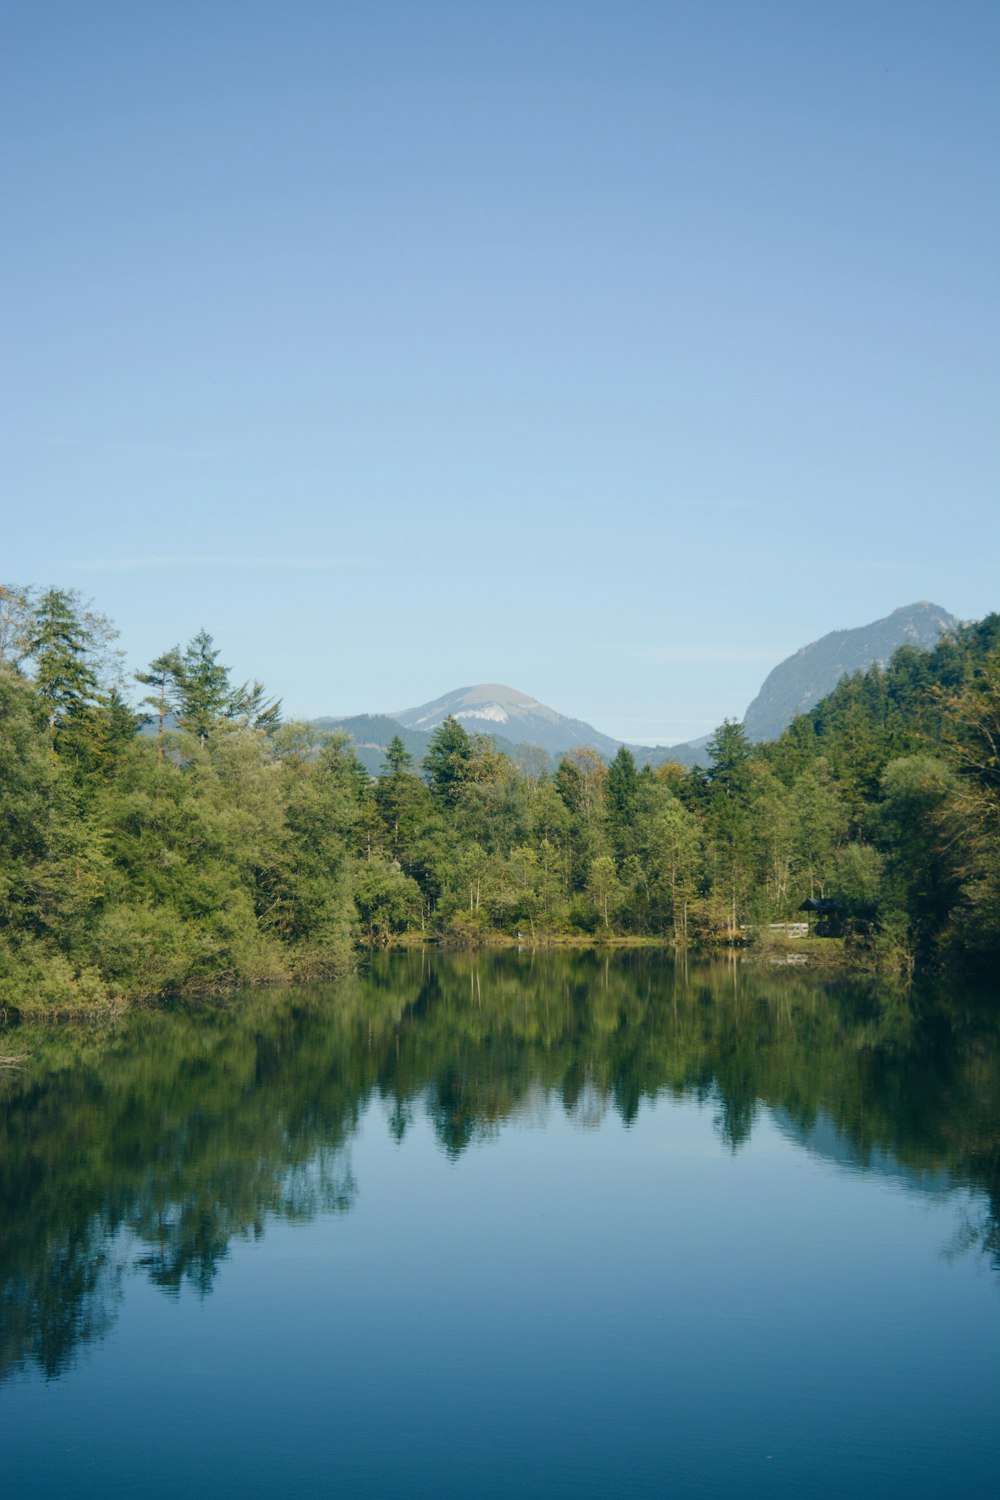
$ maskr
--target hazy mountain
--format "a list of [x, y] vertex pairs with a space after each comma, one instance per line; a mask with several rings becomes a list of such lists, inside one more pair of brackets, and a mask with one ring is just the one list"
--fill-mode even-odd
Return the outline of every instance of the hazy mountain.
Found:
[[[588, 745], [609, 761], [624, 743], [600, 732], [586, 722], [562, 714], [517, 690], [500, 684], [480, 684], [454, 690], [433, 701], [389, 715], [359, 715], [348, 718], [324, 718], [316, 721], [319, 728], [344, 730], [353, 740], [358, 757], [372, 775], [380, 772], [388, 743], [397, 733], [418, 766], [428, 749], [432, 733], [451, 715], [472, 734], [486, 734], [523, 769], [539, 772], [553, 768], [565, 751]], [[944, 632], [959, 623], [945, 610], [924, 601], [898, 609], [884, 619], [856, 629], [836, 631], [802, 648], [772, 670], [744, 717], [745, 728], [752, 741], [776, 738], [797, 714], [808, 710], [831, 690], [844, 674], [866, 669], [876, 662], [886, 664], [902, 644], [929, 650]], [[629, 745], [639, 766], [657, 766], [672, 759], [685, 766], [708, 765], [706, 737], [666, 747]]]
[[687, 768], [710, 765], [707, 748], [712, 738], [710, 733], [690, 741], [677, 743], [670, 746], [642, 746], [630, 745], [637, 765], [641, 768], [647, 764], [654, 768], [668, 762], [673, 762]]
[[383, 765], [384, 753], [393, 737], [398, 736], [409, 754], [413, 756], [415, 765], [419, 764], [429, 747], [429, 736], [408, 730], [395, 720], [385, 715], [362, 714], [344, 718], [321, 718], [314, 721], [316, 728], [323, 730], [338, 730], [348, 734], [357, 757], [371, 775], [378, 775]]
[[391, 715], [408, 729], [431, 733], [448, 717], [454, 717], [469, 733], [485, 733], [519, 744], [538, 745], [551, 755], [559, 756], [567, 750], [584, 745], [592, 747], [604, 756], [613, 757], [622, 743], [601, 733], [583, 721], [567, 717], [515, 689], [497, 684], [482, 684], [458, 689], [428, 703]]
[[960, 623], [942, 607], [923, 601], [896, 609], [889, 616], [862, 627], [835, 631], [805, 646], [774, 668], [744, 715], [744, 728], [752, 742], [777, 738], [796, 715], [807, 711], [828, 694], [844, 675], [866, 670], [876, 663], [886, 666], [896, 650], [905, 645], [930, 650], [944, 632]]
[[[413, 757], [415, 769], [419, 765], [430, 747], [432, 730], [413, 730], [391, 716], [362, 714], [343, 718], [321, 718], [313, 721], [318, 729], [329, 731], [338, 730], [347, 734], [351, 740], [358, 759], [372, 775], [377, 775], [383, 768], [385, 751], [393, 737], [399, 737], [408, 753]], [[534, 756], [528, 753], [529, 747], [517, 744], [498, 735], [491, 735], [496, 744], [523, 770], [544, 771], [549, 770], [549, 756], [536, 751]], [[542, 760], [540, 767], [536, 762], [537, 755]]]

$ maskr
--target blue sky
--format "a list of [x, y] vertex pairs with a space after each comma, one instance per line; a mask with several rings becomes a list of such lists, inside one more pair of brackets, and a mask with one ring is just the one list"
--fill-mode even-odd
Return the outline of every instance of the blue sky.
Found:
[[134, 666], [205, 625], [239, 677], [260, 675], [296, 715], [401, 709], [473, 681], [504, 681], [624, 739], [661, 742], [692, 737], [743, 711], [771, 665], [806, 641], [926, 597], [969, 619], [999, 607], [1000, 7], [993, 3], [572, 0], [119, 4], [7, 6], [0, 35], [3, 334], [3, 579], [79, 588], [115, 619]]

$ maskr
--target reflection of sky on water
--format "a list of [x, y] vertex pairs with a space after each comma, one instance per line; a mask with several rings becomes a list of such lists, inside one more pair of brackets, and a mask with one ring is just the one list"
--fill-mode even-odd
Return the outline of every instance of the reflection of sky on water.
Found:
[[869, 1172], [921, 1193], [938, 1196], [947, 1194], [954, 1186], [951, 1174], [943, 1170], [915, 1169], [901, 1164], [893, 1153], [875, 1146], [860, 1150], [845, 1130], [839, 1128], [829, 1116], [821, 1111], [811, 1126], [803, 1127], [781, 1109], [772, 1112], [776, 1125], [787, 1138], [804, 1147], [812, 1155], [851, 1172]]
[[270, 1215], [258, 1236], [235, 1237], [209, 1298], [187, 1285], [165, 1300], [143, 1274], [128, 1281], [115, 1332], [60, 1382], [19, 1381], [6, 1389], [9, 1470], [18, 1495], [127, 1493], [130, 1484], [155, 1497], [208, 1485], [221, 1494], [462, 1494], [661, 1495], [665, 1481], [686, 1493], [807, 1494], [940, 1494], [945, 1481], [980, 1493], [1000, 1453], [991, 1416], [999, 1390], [1000, 1298], [975, 1261], [945, 1263], [940, 1253], [948, 1225], [917, 1196], [874, 1174], [830, 1170], [762, 1112], [751, 1138], [735, 1156], [719, 1138], [711, 1102], [658, 1100], [627, 1126], [611, 1112], [596, 1131], [553, 1107], [544, 1130], [504, 1129], [452, 1157], [420, 1109], [401, 1144], [375, 1099], [360, 1119], [351, 1150], [356, 1192], [350, 1214], [323, 1211], [305, 1222]]
[[[420, 958], [377, 969], [382, 998], [362, 981], [312, 1010], [271, 997], [244, 1013], [200, 1020], [140, 1018], [106, 1049], [36, 1075], [8, 1097], [0, 1236], [0, 1326], [8, 1379], [0, 1394], [12, 1494], [148, 1494], [485, 1495], [838, 1494], [984, 1492], [1000, 1458], [995, 1412], [1000, 1396], [1000, 1295], [989, 1268], [994, 1232], [983, 1170], [992, 1130], [989, 1045], [975, 1034], [975, 1095], [964, 1093], [965, 1041], [920, 1052], [917, 1020], [889, 1009], [873, 1020], [863, 996], [825, 994], [790, 980], [699, 976], [687, 996], [673, 993], [664, 963], [552, 961], [541, 1039], [527, 982], [542, 970], [481, 959], [483, 981], [470, 1005], [465, 961]], [[856, 1027], [873, 1057], [882, 1035], [908, 1038], [902, 1064], [859, 1065]]]

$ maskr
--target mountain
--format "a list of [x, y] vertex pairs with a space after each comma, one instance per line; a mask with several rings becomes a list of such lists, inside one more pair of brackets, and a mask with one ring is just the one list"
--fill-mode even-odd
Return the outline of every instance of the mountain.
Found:
[[419, 764], [429, 748], [429, 736], [407, 730], [395, 720], [385, 715], [361, 714], [344, 718], [325, 717], [313, 721], [316, 728], [325, 731], [340, 731], [347, 734], [352, 742], [355, 755], [371, 776], [378, 775], [383, 766], [384, 753], [391, 740], [397, 736], [401, 739], [407, 752], [413, 757], [415, 765]]
[[927, 650], [934, 646], [942, 634], [958, 625], [957, 619], [939, 606], [923, 601], [899, 608], [886, 617], [864, 626], [833, 632], [801, 648], [771, 671], [743, 718], [744, 727], [750, 741], [758, 742], [777, 738], [797, 714], [807, 712], [833, 689], [843, 676], [865, 670], [877, 663], [885, 667], [896, 650], [905, 645]]
[[662, 764], [672, 762], [685, 768], [706, 767], [710, 764], [707, 748], [712, 738], [712, 734], [707, 734], [691, 741], [681, 742], [668, 746], [645, 746], [629, 745], [639, 769], [647, 765], [654, 769]]
[[583, 721], [567, 717], [515, 689], [497, 684], [482, 684], [458, 689], [426, 704], [396, 713], [390, 716], [407, 729], [431, 733], [448, 717], [453, 717], [471, 733], [486, 733], [511, 743], [538, 745], [551, 755], [559, 756], [569, 749], [587, 745], [609, 759], [618, 751], [621, 742], [601, 733]]
[[[325, 731], [342, 731], [352, 740], [355, 756], [372, 776], [380, 774], [384, 767], [385, 752], [392, 738], [399, 737], [418, 769], [430, 746], [432, 732], [408, 728], [397, 719], [384, 715], [362, 714], [343, 718], [324, 717], [313, 721], [316, 728]], [[547, 754], [532, 746], [515, 743], [499, 735], [490, 735], [496, 745], [523, 771], [542, 775], [555, 767]]]
[[[609, 761], [624, 743], [602, 733], [584, 721], [568, 717], [513, 688], [498, 684], [480, 684], [457, 689], [427, 703], [389, 715], [359, 715], [349, 718], [323, 718], [315, 721], [319, 729], [341, 729], [351, 737], [359, 759], [373, 776], [382, 769], [385, 749], [394, 735], [399, 735], [417, 765], [429, 749], [431, 734], [451, 715], [471, 733], [487, 734], [520, 768], [537, 773], [553, 768], [565, 751], [589, 745]], [[744, 727], [753, 742], [776, 738], [797, 714], [808, 710], [831, 691], [845, 674], [866, 670], [876, 662], [885, 665], [903, 644], [927, 650], [960, 622], [939, 606], [923, 602], [899, 608], [887, 617], [859, 628], [836, 631], [807, 645], [773, 669], [745, 714]], [[666, 747], [629, 745], [639, 766], [657, 766], [671, 760], [688, 767], [709, 764], [706, 749], [711, 736]]]

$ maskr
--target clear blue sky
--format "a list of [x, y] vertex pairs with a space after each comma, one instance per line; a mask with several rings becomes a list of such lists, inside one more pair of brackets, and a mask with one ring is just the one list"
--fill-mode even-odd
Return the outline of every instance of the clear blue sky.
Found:
[[115, 619], [134, 666], [205, 625], [239, 676], [260, 675], [300, 715], [401, 708], [475, 681], [504, 681], [622, 738], [665, 741], [692, 737], [743, 711], [769, 667], [805, 641], [927, 597], [968, 619], [999, 607], [1000, 477], [1000, 6], [993, 1], [607, 0], [380, 0], [147, 4], [39, 3], [6, 6], [0, 31], [3, 559], [0, 578], [80, 588]]

